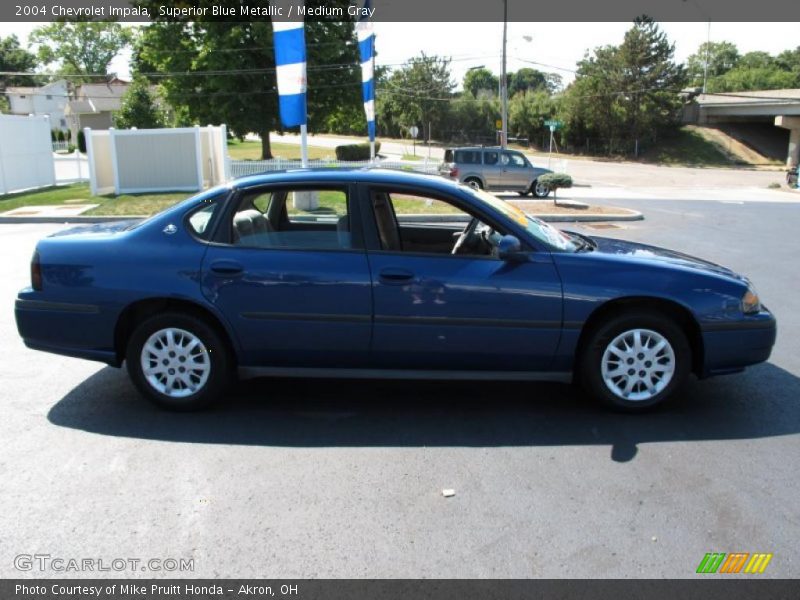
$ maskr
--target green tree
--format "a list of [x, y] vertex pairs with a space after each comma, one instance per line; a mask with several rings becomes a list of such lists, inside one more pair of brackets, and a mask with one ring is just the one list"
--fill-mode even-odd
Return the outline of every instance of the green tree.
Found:
[[708, 70], [707, 75], [709, 79], [723, 75], [735, 67], [740, 58], [739, 52], [735, 44], [723, 40], [723, 42], [708, 42], [701, 44], [696, 52], [688, 57], [686, 65], [688, 78], [691, 86], [701, 87], [705, 73], [706, 60], [708, 59]]
[[628, 119], [631, 139], [635, 141], [638, 153], [638, 142], [646, 132], [654, 133], [674, 124], [679, 113], [681, 102], [677, 92], [686, 84], [686, 74], [684, 68], [673, 61], [675, 46], [653, 20], [648, 17], [642, 17], [634, 20], [634, 26], [626, 32], [624, 40], [619, 50], [620, 81], [622, 94], [616, 98], [623, 106]]
[[132, 128], [147, 129], [164, 127], [166, 123], [166, 116], [163, 110], [159, 107], [155, 97], [151, 91], [149, 82], [144, 78], [140, 76], [135, 78], [123, 96], [120, 110], [115, 115], [115, 126], [119, 128]]
[[448, 109], [447, 123], [442, 131], [448, 140], [456, 140], [460, 142], [472, 142], [484, 138], [495, 138], [495, 122], [500, 116], [499, 100], [497, 96], [481, 94], [477, 98], [470, 93], [464, 93], [450, 102]]
[[499, 88], [499, 78], [486, 68], [483, 67], [470, 70], [465, 74], [463, 81], [463, 87], [465, 91], [477, 97], [482, 90], [496, 95]]
[[730, 92], [777, 89], [792, 88], [798, 86], [798, 78], [796, 74], [773, 65], [772, 67], [744, 68], [738, 67], [713, 80], [709, 85], [709, 92]]
[[[31, 53], [21, 47], [15, 34], [5, 38], [0, 38], [0, 71], [17, 72], [29, 72], [34, 70], [37, 65], [36, 57]], [[35, 84], [33, 78], [28, 76], [10, 75], [0, 75], [0, 92], [9, 86], [30, 86]]]
[[795, 73], [798, 78], [798, 85], [800, 85], [800, 46], [798, 46], [794, 49], [781, 52], [776, 58], [777, 65], [783, 70]]
[[[280, 130], [271, 21], [266, 19], [237, 23], [203, 21], [188, 17], [181, 21], [162, 19], [145, 28], [134, 50], [134, 68], [141, 73], [180, 73], [166, 77], [152, 78], [162, 84], [167, 100], [181, 120], [203, 123], [225, 123], [234, 135], [242, 137], [250, 131], [259, 134], [262, 141], [262, 158], [272, 158], [268, 133]], [[331, 125], [330, 116], [338, 111], [350, 122], [355, 110], [362, 106], [358, 52], [352, 22], [324, 22], [306, 21], [308, 94], [308, 127], [310, 132], [323, 131]], [[209, 8], [213, 5], [239, 8], [239, 0], [197, 0], [196, 6]], [[137, 4], [151, 8], [151, 14], [157, 14], [158, 0], [143, 0]], [[347, 7], [347, 0], [332, 0], [327, 5]], [[260, 0], [249, 5], [267, 7], [267, 0]], [[362, 132], [366, 133], [366, 121], [362, 118]]]
[[542, 90], [552, 92], [547, 74], [532, 68], [520, 68], [517, 72], [509, 74], [508, 92], [510, 98], [520, 92]]
[[679, 113], [681, 101], [678, 92], [686, 83], [685, 69], [673, 61], [674, 46], [651, 18], [644, 17], [634, 20], [634, 26], [626, 33], [622, 45], [597, 48], [592, 55], [587, 55], [579, 64], [575, 80], [566, 93], [563, 105], [567, 127], [564, 135], [575, 145], [589, 137], [599, 137], [604, 139], [610, 153], [620, 150], [620, 141], [625, 141], [626, 148], [637, 149], [640, 142], [654, 141], [658, 135], [674, 126]]
[[33, 30], [29, 37], [29, 43], [37, 47], [38, 57], [42, 64], [58, 63], [60, 74], [84, 75], [86, 81], [92, 81], [90, 75], [97, 74], [106, 75], [111, 62], [134, 38], [133, 30], [118, 23], [106, 21], [71, 21], [67, 22], [56, 22], [41, 26]]
[[454, 86], [450, 76], [450, 61], [444, 58], [422, 54], [418, 57], [412, 58], [403, 66], [390, 74], [386, 81], [376, 93], [385, 97], [381, 105], [393, 121], [392, 125], [396, 130], [414, 125], [420, 127], [423, 139], [430, 139], [432, 128], [439, 132], [446, 126], [445, 119], [449, 110], [449, 103]]
[[532, 141], [539, 138], [544, 130], [544, 121], [556, 116], [558, 109], [558, 101], [542, 89], [528, 90], [517, 94], [509, 101], [509, 129], [517, 137], [525, 137]]

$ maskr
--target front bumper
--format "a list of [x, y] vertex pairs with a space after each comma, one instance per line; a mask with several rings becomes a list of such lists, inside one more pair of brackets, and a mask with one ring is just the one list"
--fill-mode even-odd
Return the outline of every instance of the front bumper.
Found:
[[702, 376], [709, 376], [740, 371], [746, 367], [768, 360], [776, 339], [777, 327], [776, 319], [768, 309], [764, 308], [759, 312], [736, 321], [712, 322], [701, 324], [704, 352]]

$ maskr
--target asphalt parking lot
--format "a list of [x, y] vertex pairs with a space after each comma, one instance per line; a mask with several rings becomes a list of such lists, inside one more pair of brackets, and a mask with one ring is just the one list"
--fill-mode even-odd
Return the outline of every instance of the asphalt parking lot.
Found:
[[[659, 412], [641, 416], [612, 415], [585, 402], [571, 387], [553, 384], [261, 380], [240, 385], [220, 408], [197, 414], [172, 414], [157, 410], [138, 397], [123, 370], [27, 350], [18, 338], [12, 316], [15, 292], [28, 283], [28, 261], [37, 239], [60, 228], [56, 225], [0, 225], [0, 374], [3, 415], [0, 421], [0, 577], [59, 576], [60, 572], [17, 571], [13, 557], [23, 553], [68, 558], [192, 558], [195, 571], [183, 573], [121, 571], [90, 576], [145, 576], [335, 578], [429, 577], [450, 578], [606, 577], [691, 578], [705, 552], [769, 552], [775, 554], [763, 577], [800, 576], [800, 478], [796, 475], [800, 449], [800, 200], [757, 203], [619, 195], [609, 203], [643, 211], [645, 221], [579, 229], [590, 235], [616, 236], [675, 248], [730, 266], [749, 275], [779, 322], [778, 342], [770, 362], [738, 375], [692, 383], [683, 396]], [[443, 498], [442, 488], [455, 488], [455, 497]]]

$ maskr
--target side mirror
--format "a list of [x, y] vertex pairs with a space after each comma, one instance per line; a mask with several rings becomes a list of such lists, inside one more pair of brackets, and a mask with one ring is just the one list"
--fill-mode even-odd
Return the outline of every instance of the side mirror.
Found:
[[505, 235], [500, 239], [497, 247], [498, 253], [498, 257], [502, 260], [512, 261], [519, 260], [523, 255], [521, 253], [522, 248], [520, 240], [516, 236], [510, 235]]

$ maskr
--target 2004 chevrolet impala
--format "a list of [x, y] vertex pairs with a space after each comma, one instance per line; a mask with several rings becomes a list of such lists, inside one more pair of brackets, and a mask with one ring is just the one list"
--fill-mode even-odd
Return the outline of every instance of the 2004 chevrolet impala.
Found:
[[19, 333], [30, 348], [126, 366], [135, 385], [148, 398], [167, 408], [192, 410], [220, 397], [233, 375], [458, 378], [579, 381], [592, 396], [614, 407], [633, 411], [655, 406], [676, 393], [692, 372], [700, 377], [734, 372], [768, 359], [776, 336], [776, 323], [746, 278], [716, 264], [652, 246], [559, 231], [487, 193], [441, 178], [394, 171], [326, 169], [276, 173], [241, 179], [189, 199], [145, 221], [81, 226], [40, 240], [31, 263], [31, 286], [19, 292], [15, 310]]

